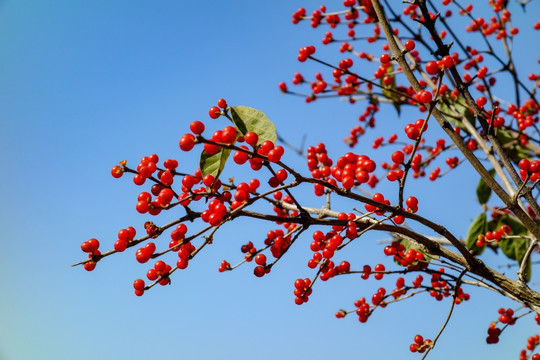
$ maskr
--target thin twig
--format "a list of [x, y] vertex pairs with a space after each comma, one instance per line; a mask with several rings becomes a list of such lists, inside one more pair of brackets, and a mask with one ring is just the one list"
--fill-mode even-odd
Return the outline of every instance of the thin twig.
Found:
[[453, 299], [449, 312], [445, 321], [443, 325], [438, 333], [430, 345], [427, 349], [422, 359], [423, 360], [427, 357], [428, 353], [433, 349], [436, 344], [437, 341], [442, 334], [446, 327], [452, 315], [457, 297], [457, 292], [461, 285], [462, 279], [465, 274], [467, 271], [465, 268], [460, 274], [456, 282], [453, 294]]

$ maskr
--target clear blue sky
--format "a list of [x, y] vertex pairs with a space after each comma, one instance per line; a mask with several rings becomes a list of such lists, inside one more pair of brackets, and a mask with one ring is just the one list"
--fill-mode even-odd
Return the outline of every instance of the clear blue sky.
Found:
[[[304, 266], [309, 257], [309, 236], [295, 247], [269, 277], [255, 279], [250, 265], [222, 275], [216, 271], [223, 258], [235, 263], [240, 257], [239, 246], [249, 240], [261, 244], [267, 227], [259, 223], [244, 223], [242, 228], [228, 225], [217, 237], [216, 242], [193, 261], [187, 271], [175, 273], [172, 286], [155, 288], [140, 299], [133, 295], [132, 280], [143, 276], [150, 264], [138, 265], [132, 251], [103, 260], [92, 274], [69, 265], [83, 258], [79, 243], [95, 236], [109, 249], [119, 229], [133, 224], [141, 234], [146, 216], [135, 213], [134, 206], [139, 189], [127, 177], [115, 181], [108, 171], [123, 158], [133, 165], [143, 156], [156, 153], [163, 159], [171, 157], [192, 168], [196, 159], [180, 152], [177, 142], [192, 120], [207, 120], [207, 110], [222, 96], [232, 105], [248, 105], [264, 111], [287, 139], [297, 144], [306, 132], [308, 144], [328, 141], [335, 156], [348, 150], [341, 141], [363, 108], [334, 101], [305, 105], [302, 99], [282, 95], [277, 88], [278, 81], [290, 81], [295, 70], [306, 74], [326, 70], [314, 64], [301, 64], [296, 61], [298, 47], [320, 43], [324, 30], [313, 32], [307, 24], [294, 27], [290, 15], [301, 5], [314, 9], [316, 2], [260, 1], [104, 1], [58, 0], [50, 2], [0, 0], [0, 149], [2, 156], [0, 282], [0, 360], [71, 359], [328, 359], [419, 358], [407, 351], [416, 333], [433, 338], [444, 320], [450, 303], [435, 303], [430, 299], [404, 302], [375, 313], [365, 326], [353, 316], [339, 321], [332, 315], [340, 308], [350, 309], [357, 298], [370, 295], [383, 283], [365, 282], [353, 277], [339, 277], [316, 287], [309, 303], [299, 307], [294, 304], [293, 281], [313, 274]], [[459, 306], [431, 359], [468, 358], [516, 359], [520, 348], [525, 346], [526, 336], [537, 331], [528, 318], [506, 333], [497, 347], [485, 345], [486, 330], [498, 307], [512, 303], [483, 291], [471, 291], [472, 301]], [[458, 195], [436, 193], [436, 187], [426, 181], [412, 185], [411, 191], [423, 189], [420, 199], [426, 204], [423, 211], [462, 237], [480, 209], [475, 203], [474, 185]], [[382, 247], [374, 242], [387, 234], [372, 234], [349, 249], [352, 267], [383, 261]], [[449, 186], [471, 174], [465, 166], [442, 183]], [[401, 128], [404, 123], [390, 110], [385, 115]], [[358, 151], [369, 151], [373, 136], [369, 135]], [[300, 169], [306, 169], [297, 157], [287, 156]], [[539, 13], [538, 4], [533, 2], [529, 14]], [[426, 201], [435, 195], [442, 198], [437, 204]], [[384, 284], [391, 288], [393, 279]]]

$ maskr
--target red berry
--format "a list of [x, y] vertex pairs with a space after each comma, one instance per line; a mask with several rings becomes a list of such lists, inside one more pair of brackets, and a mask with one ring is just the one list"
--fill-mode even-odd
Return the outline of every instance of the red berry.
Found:
[[113, 166], [111, 170], [111, 175], [115, 178], [120, 178], [123, 174], [124, 172], [122, 167], [117, 165], [118, 166]]
[[209, 174], [207, 174], [203, 179], [204, 186], [205, 185], [209, 187], [211, 186], [215, 183], [215, 179], [213, 175]]
[[225, 99], [222, 98], [218, 100], [217, 104], [220, 108], [225, 109], [227, 107], [227, 103]]
[[89, 253], [93, 253], [94, 251], [98, 250], [100, 244], [98, 240], [93, 238], [81, 244], [81, 249], [85, 252]]
[[114, 249], [118, 252], [123, 252], [127, 247], [127, 242], [124, 240], [117, 240], [114, 245]]
[[166, 267], [166, 263], [164, 261], [158, 260], [154, 265], [154, 269], [159, 272], [163, 272], [164, 271]]
[[488, 101], [486, 97], [482, 96], [480, 97], [476, 100], [476, 102], [477, 106], [481, 108], [485, 105], [486, 105]]
[[147, 277], [149, 279], [147, 280], [154, 281], [158, 279], [159, 275], [155, 269], [149, 269], [147, 273]]
[[406, 199], [406, 204], [410, 209], [414, 209], [417, 208], [418, 204], [418, 201], [416, 197], [412, 196], [411, 196]]
[[231, 126], [227, 126], [223, 129], [221, 142], [228, 144], [233, 144], [236, 140], [237, 136], [237, 132], [235, 127]]
[[214, 155], [220, 151], [220, 147], [216, 145], [208, 143], [205, 143], [204, 146], [204, 150], [207, 154], [212, 155]]
[[258, 137], [257, 133], [253, 132], [249, 131], [251, 132], [247, 132], [244, 136], [244, 139], [246, 142], [247, 143], [253, 147], [254, 147], [257, 145], [258, 141]]
[[136, 205], [136, 209], [139, 213], [143, 214], [147, 212], [148, 212], [150, 205], [148, 201], [138, 201], [138, 202]]
[[392, 155], [391, 157], [393, 162], [397, 164], [402, 164], [404, 160], [404, 156], [403, 152], [399, 151], [395, 151]]
[[540, 160], [535, 160], [530, 163], [529, 169], [528, 171], [534, 174], [540, 172]]
[[265, 140], [261, 145], [258, 152], [263, 155], [269, 154], [267, 153], [274, 148], [274, 143], [268, 140]]
[[186, 134], [180, 139], [179, 146], [183, 151], [189, 151], [192, 149], [193, 149], [195, 142], [195, 137], [191, 134]]
[[[244, 152], [238, 151], [236, 151], [233, 156], [233, 158], [234, 162], [240, 165], [246, 163], [249, 158], [249, 154]], [[247, 151], [249, 149], [247, 147], [242, 145], [243, 146], [239, 146]]]
[[412, 140], [416, 140], [419, 138], [420, 134], [420, 130], [415, 126], [411, 124], [410, 124], [405, 127], [405, 131], [407, 135], [408, 138]]
[[404, 221], [404, 217], [400, 215], [396, 215], [393, 219], [394, 222], [399, 225], [403, 223]]
[[444, 57], [443, 58], [441, 61], [443, 65], [447, 68], [449, 68], [453, 66], [454, 65], [454, 61], [452, 57], [448, 55]]
[[219, 107], [215, 106], [214, 106], [209, 109], [209, 114], [210, 118], [215, 119], [217, 119], [221, 114], [221, 109]]
[[414, 50], [415, 46], [415, 42], [413, 40], [409, 40], [404, 43], [405, 48], [407, 51], [411, 51]]
[[84, 264], [84, 269], [87, 271], [91, 271], [95, 269], [96, 265], [97, 264], [93, 261], [91, 261]]
[[303, 279], [297, 279], [294, 284], [295, 288], [303, 292], [306, 286], [305, 280]]
[[417, 94], [417, 100], [421, 103], [425, 103], [423, 104], [430, 103], [432, 100], [432, 93], [425, 90], [420, 90]]
[[426, 123], [424, 119], [418, 119], [414, 124], [414, 126], [418, 128], [418, 130], [422, 130], [425, 131], [429, 128], [428, 127], [427, 121]]
[[283, 182], [288, 176], [288, 174], [286, 170], [285, 169], [281, 169], [276, 172], [276, 178], [281, 182]]
[[430, 61], [426, 64], [425, 68], [427, 73], [431, 75], [434, 75], [438, 73], [439, 69], [438, 63], [434, 61]]
[[276, 163], [280, 161], [283, 154], [284, 154], [284, 150], [282, 146], [276, 146], [276, 147], [269, 151], [267, 156], [269, 161]]
[[267, 261], [266, 255], [261, 253], [262, 254], [258, 254], [255, 258], [255, 263], [262, 266], [266, 265], [266, 261]]
[[145, 286], [145, 284], [144, 280], [140, 279], [136, 279], [138, 280], [135, 280], [133, 286], [135, 290], [139, 290], [140, 291], [144, 290]]
[[344, 188], [348, 190], [352, 188], [354, 185], [354, 178], [351, 176], [347, 176], [341, 179], [342, 183], [342, 184]]
[[265, 272], [265, 270], [263, 266], [258, 266], [254, 268], [254, 272], [255, 276], [260, 277], [264, 276]]
[[380, 56], [380, 59], [381, 63], [386, 64], [390, 62], [391, 58], [389, 54], [385, 53]]
[[205, 129], [205, 125], [200, 121], [195, 121], [190, 124], [190, 130], [194, 133], [192, 134], [198, 135], [202, 134]]

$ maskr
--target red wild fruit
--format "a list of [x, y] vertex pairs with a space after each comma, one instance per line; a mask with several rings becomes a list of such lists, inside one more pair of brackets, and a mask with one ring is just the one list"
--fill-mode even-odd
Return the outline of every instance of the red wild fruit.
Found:
[[417, 100], [421, 103], [425, 103], [423, 104], [430, 103], [432, 100], [432, 93], [425, 90], [420, 90], [417, 94]]
[[250, 131], [244, 135], [244, 139], [246, 142], [247, 143], [253, 147], [257, 146], [258, 140], [259, 137], [258, 137], [257, 133]]
[[225, 109], [227, 107], [227, 103], [225, 99], [221, 98], [220, 98], [217, 103], [217, 104], [220, 108]]
[[209, 109], [209, 114], [210, 118], [215, 119], [219, 118], [221, 115], [221, 109], [219, 107], [215, 106], [214, 106]]
[[190, 125], [190, 129], [194, 135], [199, 135], [203, 133], [205, 129], [205, 125], [200, 121], [193, 121]]
[[184, 151], [189, 151], [194, 148], [195, 142], [195, 137], [191, 134], [185, 134], [185, 136], [184, 134], [180, 140], [179, 145], [179, 147]]
[[410, 52], [410, 51], [414, 50], [415, 46], [415, 42], [412, 40], [407, 40], [404, 44], [405, 49]]
[[427, 73], [431, 75], [434, 75], [438, 73], [439, 69], [438, 63], [434, 61], [430, 61], [426, 64], [425, 68]]

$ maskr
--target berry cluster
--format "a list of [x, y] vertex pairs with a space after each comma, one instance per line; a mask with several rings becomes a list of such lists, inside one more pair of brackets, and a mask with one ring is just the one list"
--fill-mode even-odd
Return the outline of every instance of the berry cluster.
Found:
[[523, 181], [529, 180], [533, 182], [537, 182], [540, 178], [540, 160], [535, 160], [531, 161], [528, 159], [521, 159], [518, 165], [520, 170], [520, 174]]
[[428, 339], [424, 340], [424, 338], [420, 335], [416, 335], [414, 338], [414, 343], [410, 345], [409, 349], [412, 353], [413, 352], [423, 353], [432, 346], [432, 340]]
[[406, 250], [404, 245], [399, 242], [394, 242], [389, 246], [384, 247], [384, 254], [387, 256], [393, 256], [395, 262], [401, 265], [409, 268], [409, 270], [424, 269], [428, 267], [429, 263], [425, 260], [425, 256], [423, 252], [410, 248]]
[[94, 238], [87, 240], [81, 244], [81, 251], [88, 253], [88, 258], [92, 260], [85, 263], [84, 266], [85, 270], [90, 271], [94, 270], [96, 266], [96, 262], [100, 259], [101, 253], [98, 249], [99, 249], [100, 244], [98, 240]]
[[129, 245], [131, 241], [133, 241], [136, 235], [136, 229], [131, 226], [125, 229], [121, 229], [118, 233], [118, 239], [114, 244], [114, 249], [118, 252], [123, 252]]
[[311, 286], [312, 284], [311, 280], [308, 278], [304, 278], [306, 279], [297, 279], [294, 284], [294, 288], [295, 302], [298, 305], [308, 302], [310, 296], [312, 292]]
[[[540, 336], [537, 334], [534, 335], [529, 337], [528, 336], [526, 349], [523, 349], [520, 353], [520, 360], [540, 360], [540, 354], [537, 353], [533, 354], [532, 353], [535, 349], [540, 343]], [[530, 359], [527, 355], [527, 351], [531, 352]]]
[[509, 225], [501, 225], [499, 229], [500, 230], [488, 231], [487, 233], [478, 235], [477, 241], [476, 242], [476, 246], [481, 247], [482, 247], [487, 244], [493, 242], [499, 242], [505, 235], [509, 235], [511, 233], [511, 229]]
[[510, 308], [507, 309], [501, 308], [498, 310], [499, 316], [499, 321], [503, 324], [514, 325], [516, 320], [514, 317], [514, 311]]

